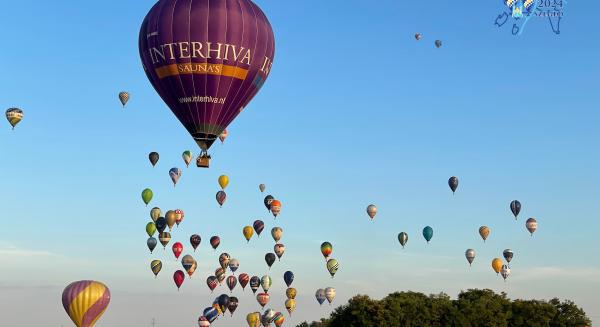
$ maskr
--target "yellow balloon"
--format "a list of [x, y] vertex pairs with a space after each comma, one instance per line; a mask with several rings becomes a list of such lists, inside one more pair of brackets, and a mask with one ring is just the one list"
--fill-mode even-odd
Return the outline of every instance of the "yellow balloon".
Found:
[[261, 322], [260, 321], [260, 314], [259, 312], [256, 312], [248, 314], [246, 319], [249, 327], [260, 327]]
[[243, 234], [247, 241], [249, 242], [249, 241], [252, 237], [254, 233], [254, 231], [253, 227], [249, 226], [245, 226], [243, 229]]
[[174, 225], [175, 225], [177, 216], [175, 212], [175, 211], [170, 210], [166, 212], [165, 218], [170, 231]]
[[494, 258], [492, 262], [492, 267], [494, 271], [498, 274], [501, 270], [503, 263], [501, 259], [499, 258]]
[[288, 299], [295, 299], [295, 298], [297, 294], [297, 290], [294, 288], [288, 288], [286, 291], [286, 295]]
[[221, 175], [218, 180], [219, 184], [223, 191], [227, 187], [229, 182], [229, 178], [225, 175]]
[[296, 307], [296, 300], [294, 299], [289, 299], [285, 301], [285, 306], [290, 315], [292, 314]]
[[489, 227], [485, 226], [481, 226], [479, 229], [479, 233], [481, 237], [484, 241], [485, 242], [489, 235], [491, 230], [490, 229]]

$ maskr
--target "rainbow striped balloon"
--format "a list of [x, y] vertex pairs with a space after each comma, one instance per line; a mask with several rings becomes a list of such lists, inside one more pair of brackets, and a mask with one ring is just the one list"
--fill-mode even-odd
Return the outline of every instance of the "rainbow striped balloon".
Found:
[[110, 291], [104, 284], [95, 281], [87, 280], [83, 281], [73, 282], [64, 289], [62, 296], [63, 307], [71, 319], [77, 327], [93, 327], [97, 321], [102, 315], [108, 306], [110, 301]]

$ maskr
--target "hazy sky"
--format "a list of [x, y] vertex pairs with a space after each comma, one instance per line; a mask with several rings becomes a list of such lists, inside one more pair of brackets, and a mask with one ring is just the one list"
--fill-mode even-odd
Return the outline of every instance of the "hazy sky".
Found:
[[[334, 306], [319, 307], [313, 296], [317, 288], [336, 287], [335, 306], [360, 292], [379, 298], [393, 291], [446, 292], [452, 296], [467, 288], [490, 288], [514, 298], [573, 299], [597, 322], [600, 318], [600, 274], [598, 228], [600, 122], [599, 61], [598, 3], [568, 3], [560, 37], [552, 33], [546, 20], [530, 21], [522, 37], [512, 37], [508, 26], [500, 29], [492, 25], [502, 6], [500, 1], [455, 4], [447, 1], [316, 1], [258, 1], [273, 25], [276, 36], [275, 64], [266, 86], [231, 126], [226, 145], [215, 144], [211, 170], [185, 169], [177, 188], [173, 188], [167, 170], [184, 166], [180, 155], [186, 148], [198, 152], [194, 142], [156, 94], [142, 71], [137, 48], [138, 27], [154, 1], [20, 1], [4, 1], [0, 14], [1, 68], [0, 107], [18, 106], [25, 110], [25, 120], [12, 132], [6, 122], [0, 129], [0, 190], [3, 232], [0, 238], [0, 304], [4, 326], [72, 326], [59, 300], [63, 288], [75, 279], [103, 280], [112, 290], [112, 304], [97, 326], [148, 326], [154, 316], [162, 327], [195, 326], [198, 316], [225, 287], [211, 295], [204, 281], [218, 266], [218, 255], [224, 250], [242, 262], [239, 271], [261, 276], [268, 273], [263, 254], [274, 250], [269, 231], [276, 224], [284, 229], [285, 256], [269, 272], [274, 280], [269, 307], [284, 312], [284, 271], [292, 269], [299, 294], [296, 314], [286, 324], [325, 317]], [[169, 251], [147, 252], [144, 226], [150, 219], [139, 193], [148, 186], [155, 190], [152, 205], [186, 211], [185, 221], [172, 235], [187, 247], [190, 234], [199, 233], [204, 240], [196, 255], [200, 268], [178, 293], [172, 281], [172, 272], [180, 267]], [[220, 319], [216, 326], [241, 326], [247, 313], [260, 309], [250, 289], [234, 291], [241, 304], [233, 318]], [[507, 247], [515, 251], [511, 278], [505, 283], [492, 271], [489, 263]], [[263, 206], [258, 183], [283, 202], [282, 214], [275, 222]], [[318, 246], [328, 240], [341, 267], [333, 280], [327, 272]], [[259, 217], [267, 223], [263, 236], [247, 244], [240, 231]], [[218, 175], [229, 174], [228, 200], [221, 210], [215, 202]], [[512, 218], [508, 205], [515, 198], [524, 204], [518, 222]], [[452, 174], [460, 177], [459, 191], [453, 197], [445, 182]], [[538, 219], [539, 231], [531, 238], [523, 225], [532, 216]], [[126, 89], [133, 95], [126, 110], [121, 109], [116, 95]], [[149, 261], [163, 259], [164, 269], [156, 280], [150, 271]], [[380, 208], [375, 222], [370, 222], [364, 210], [372, 202]], [[485, 245], [476, 232], [481, 224], [491, 227], [491, 235]], [[433, 226], [434, 238], [428, 246], [420, 234], [425, 225]], [[146, 157], [151, 150], [161, 152], [161, 162], [153, 169]], [[216, 253], [207, 244], [211, 235], [220, 235], [223, 242]], [[396, 240], [400, 231], [409, 233], [409, 243], [403, 251]], [[478, 252], [471, 269], [463, 254], [468, 247]], [[443, 48], [435, 49], [434, 39], [443, 39]], [[414, 32], [424, 33], [421, 42], [414, 41]]]

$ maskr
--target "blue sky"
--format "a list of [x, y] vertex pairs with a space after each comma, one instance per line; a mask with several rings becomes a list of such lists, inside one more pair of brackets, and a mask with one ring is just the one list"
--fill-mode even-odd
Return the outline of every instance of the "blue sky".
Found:
[[[502, 4], [470, 2], [467, 9], [442, 1], [417, 2], [379, 1], [257, 1], [270, 19], [276, 34], [275, 64], [266, 86], [231, 126], [226, 145], [215, 144], [211, 170], [183, 169], [183, 178], [174, 190], [167, 173], [171, 167], [184, 167], [180, 154], [187, 149], [198, 152], [194, 142], [156, 94], [142, 71], [137, 48], [139, 25], [154, 1], [52, 2], [25, 0], [3, 4], [0, 33], [3, 44], [0, 107], [21, 106], [26, 119], [12, 132], [7, 123], [0, 130], [0, 178], [4, 232], [0, 240], [0, 301], [9, 325], [71, 325], [60, 304], [61, 289], [74, 279], [103, 280], [112, 290], [113, 302], [97, 326], [148, 326], [152, 316], [163, 326], [191, 326], [218, 293], [210, 295], [204, 281], [218, 266], [218, 254], [224, 250], [241, 261], [240, 271], [261, 276], [268, 273], [263, 258], [274, 244], [267, 232], [275, 225], [283, 227], [286, 253], [270, 272], [274, 280], [270, 308], [284, 311], [283, 272], [293, 270], [299, 295], [293, 323], [325, 316], [334, 307], [318, 307], [313, 295], [317, 288], [336, 287], [338, 306], [357, 293], [381, 297], [394, 290], [408, 290], [455, 295], [463, 288], [490, 288], [516, 298], [566, 298], [575, 300], [598, 322], [600, 312], [597, 306], [600, 276], [597, 201], [600, 182], [598, 87], [600, 73], [597, 20], [598, 4], [568, 3], [560, 37], [552, 33], [546, 21], [532, 19], [521, 37], [511, 36], [508, 26], [499, 29], [492, 24]], [[172, 235], [187, 246], [190, 233], [200, 233], [204, 240], [196, 257], [200, 267], [178, 294], [171, 280], [173, 270], [181, 268], [169, 254], [150, 255], [145, 246], [148, 211], [140, 200], [140, 191], [148, 186], [156, 192], [152, 203], [166, 210], [179, 207], [186, 212], [185, 223]], [[511, 278], [505, 283], [492, 272], [489, 263], [507, 247], [515, 251]], [[247, 313], [259, 310], [253, 295], [236, 290], [241, 303], [234, 318], [221, 319], [218, 326], [239, 326]], [[332, 242], [341, 268], [333, 281], [326, 271], [318, 246], [325, 240]], [[259, 182], [284, 203], [281, 216], [274, 222], [262, 205]], [[267, 223], [263, 236], [246, 244], [240, 230], [259, 217]], [[231, 177], [226, 205], [220, 210], [213, 196], [218, 190], [217, 177], [224, 173]], [[532, 239], [523, 227], [526, 217], [537, 217], [540, 227]], [[507, 205], [516, 198], [524, 204], [518, 222], [512, 219]], [[162, 258], [165, 267], [157, 280], [151, 276], [149, 261]], [[460, 177], [459, 191], [453, 197], [445, 182], [452, 174]], [[127, 109], [121, 109], [116, 95], [126, 89], [133, 95]], [[428, 246], [419, 234], [425, 225], [434, 227], [434, 238]], [[216, 254], [208, 248], [208, 238], [220, 234], [223, 243]], [[493, 231], [485, 245], [476, 233], [480, 225], [488, 225]], [[380, 208], [375, 222], [369, 221], [364, 210], [372, 202]], [[463, 254], [468, 247], [478, 251], [473, 267], [469, 269]], [[162, 158], [155, 169], [148, 164], [147, 153], [158, 150]], [[408, 247], [402, 251], [395, 236], [403, 230], [409, 233]], [[444, 40], [440, 50], [433, 46], [434, 39]], [[413, 39], [417, 31], [425, 36], [419, 43]]]

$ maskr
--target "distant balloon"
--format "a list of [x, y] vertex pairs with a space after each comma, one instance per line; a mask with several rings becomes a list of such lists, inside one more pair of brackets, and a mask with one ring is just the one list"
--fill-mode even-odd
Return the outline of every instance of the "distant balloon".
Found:
[[155, 166], [159, 160], [160, 157], [158, 153], [156, 152], [151, 152], [149, 155], [149, 159], [152, 166]]
[[537, 229], [537, 222], [535, 218], [529, 218], [526, 222], [526, 227], [528, 231], [529, 231], [532, 236]]
[[191, 277], [195, 270], [197, 266], [197, 263], [195, 259], [190, 255], [185, 255], [181, 260], [182, 265], [184, 269], [188, 274]]
[[494, 258], [492, 262], [492, 267], [494, 271], [498, 274], [499, 273], [501, 269], [503, 264], [501, 259], [499, 258]]
[[223, 268], [219, 268], [215, 270], [215, 275], [217, 278], [220, 285], [225, 279], [226, 277], [226, 272]]
[[490, 233], [490, 228], [486, 226], [481, 226], [479, 229], [479, 233], [481, 237], [484, 241], [484, 243], [487, 239]]
[[155, 207], [151, 209], [150, 214], [151, 219], [155, 222], [162, 214], [161, 209], [157, 207]]
[[156, 226], [154, 222], [148, 222], [146, 226], [146, 231], [149, 237], [152, 237], [156, 232]]
[[260, 327], [261, 323], [261, 316], [259, 312], [255, 312], [253, 313], [249, 313], [246, 318], [247, 324], [248, 322], [248, 327]]
[[506, 282], [506, 280], [509, 276], [511, 271], [509, 267], [507, 265], [503, 265], [500, 272], [502, 277]]
[[222, 253], [219, 257], [219, 263], [222, 269], [226, 270], [228, 266], [231, 259], [230, 255], [227, 253]]
[[329, 287], [325, 289], [325, 295], [330, 305], [332, 303], [336, 295], [336, 293], [335, 288]]
[[296, 300], [294, 299], [289, 299], [289, 298], [285, 301], [285, 305], [286, 309], [290, 315], [291, 316], [294, 311], [296, 307]]
[[448, 183], [449, 186], [453, 193], [455, 193], [458, 187], [459, 183], [459, 181], [457, 177], [453, 176], [449, 178]]
[[222, 175], [218, 178], [218, 182], [222, 190], [226, 190], [225, 189], [228, 185], [229, 184], [229, 180], [228, 176], [224, 175]]
[[276, 218], [280, 213], [282, 205], [280, 201], [275, 199], [271, 201], [270, 205], [270, 209], [274, 217]]
[[219, 136], [220, 141], [221, 141], [223, 145], [225, 141], [228, 136], [228, 133], [226, 128]]
[[368, 215], [372, 221], [374, 219], [377, 213], [377, 207], [374, 205], [372, 204], [368, 206], [366, 210]]
[[232, 317], [237, 308], [239, 304], [239, 301], [237, 297], [230, 297], [229, 299], [229, 303], [227, 307], [227, 308], [231, 314]]
[[245, 226], [242, 231], [244, 236], [248, 243], [252, 237], [254, 233], [254, 231], [253, 227], [249, 226]]
[[107, 286], [100, 282], [87, 280], [70, 283], [64, 290], [62, 294], [62, 303], [66, 312], [73, 322], [78, 327], [93, 327], [97, 321], [103, 314], [109, 305], [111, 296], [110, 291]]
[[513, 200], [510, 204], [510, 208], [516, 220], [521, 210], [521, 203], [517, 200]]
[[276, 313], [275, 311], [271, 309], [267, 309], [263, 314], [261, 318], [261, 319], [263, 326], [270, 326], [271, 322], [272, 323]]
[[215, 320], [217, 319], [218, 315], [219, 314], [217, 309], [213, 307], [208, 307], [204, 309], [203, 313], [207, 320], [211, 323]]
[[218, 191], [216, 195], [216, 199], [219, 205], [222, 207], [226, 199], [226, 193], [223, 191]]
[[254, 295], [260, 286], [261, 281], [259, 277], [257, 276], [252, 276], [250, 280], [250, 284], [251, 290], [253, 291]]
[[333, 278], [337, 271], [339, 267], [339, 265], [336, 259], [329, 259], [327, 262], [326, 266], [332, 278]]
[[195, 251], [201, 243], [201, 239], [200, 235], [196, 234], [193, 234], [190, 238], [190, 242], [194, 250]]
[[179, 259], [180, 256], [183, 251], [183, 244], [179, 242], [177, 242], [172, 245], [172, 250], [174, 255], [176, 259]]
[[321, 245], [321, 252], [325, 259], [327, 260], [328, 258], [331, 254], [333, 250], [332, 245], [331, 243], [327, 242], [323, 242]]
[[407, 233], [403, 232], [402, 232], [398, 234], [398, 239], [402, 247], [403, 249], [407, 243], [408, 239], [408, 237]]
[[163, 233], [165, 230], [167, 226], [167, 222], [165, 218], [164, 217], [160, 217], [156, 220], [155, 224], [157, 229], [159, 233]]
[[144, 189], [141, 195], [143, 201], [146, 205], [147, 206], [149, 204], [153, 197], [153, 193], [151, 189], [147, 188], [145, 189]]
[[280, 312], [276, 312], [272, 320], [276, 327], [278, 327], [282, 326], [285, 320], [285, 319], [284, 315]]
[[159, 240], [160, 242], [166, 250], [166, 245], [170, 242], [171, 238], [171, 234], [168, 232], [163, 232], [159, 234]]
[[156, 277], [162, 269], [162, 262], [159, 260], [153, 260], [150, 265], [151, 270], [155, 276]]
[[183, 211], [181, 209], [177, 209], [174, 211], [175, 215], [175, 221], [178, 227], [180, 224], [183, 220], [185, 215]]
[[227, 285], [230, 290], [231, 293], [237, 284], [237, 278], [234, 276], [232, 275], [227, 277], [227, 282], [226, 280]]
[[286, 295], [288, 299], [295, 299], [297, 294], [297, 290], [294, 288], [288, 288], [286, 291]]
[[423, 230], [423, 235], [427, 242], [428, 243], [429, 243], [433, 236], [433, 230], [430, 226], [426, 226]]
[[436, 48], [440, 48], [442, 45], [442, 41], [440, 40], [436, 40], [435, 43]]
[[206, 317], [204, 316], [200, 316], [198, 320], [198, 326], [201, 327], [210, 327], [210, 323]]
[[415, 38], [417, 41], [421, 40], [422, 36], [422, 34], [420, 33], [416, 33], [415, 36]]
[[168, 228], [169, 226], [169, 231], [171, 231], [173, 227], [176, 223], [176, 215], [174, 211], [172, 210], [170, 210], [166, 212], [165, 217], [167, 224]]
[[253, 222], [253, 227], [255, 231], [259, 237], [263, 230], [265, 225], [264, 226], [264, 222], [261, 220], [257, 220]]
[[274, 252], [279, 260], [279, 262], [281, 258], [284, 254], [285, 250], [285, 245], [283, 244], [275, 244], [274, 247]]
[[169, 172], [169, 175], [174, 185], [175, 187], [177, 183], [182, 175], [182, 171], [178, 168], [174, 167], [176, 168], [171, 168]]
[[153, 252], [153, 251], [156, 247], [158, 242], [156, 238], [152, 237], [149, 237], [147, 241], [147, 245], [151, 253]]
[[275, 227], [271, 229], [271, 234], [273, 238], [276, 243], [280, 241], [282, 237], [283, 233], [283, 229], [280, 227]]
[[514, 256], [514, 252], [513, 251], [509, 249], [505, 249], [503, 252], [503, 256], [507, 262], [507, 263], [511, 264], [510, 263]]
[[24, 114], [22, 110], [18, 108], [9, 108], [6, 112], [6, 117], [8, 121], [12, 127], [13, 131], [16, 126], [16, 125], [22, 121]]
[[284, 274], [284, 281], [286, 284], [288, 288], [289, 288], [294, 280], [294, 276], [293, 272], [289, 271], [286, 271]]
[[270, 276], [266, 275], [261, 278], [261, 286], [264, 292], [267, 293], [272, 285], [272, 280]]
[[262, 194], [266, 189], [266, 185], [264, 184], [260, 184], [259, 186], [259, 190], [261, 191]]
[[183, 271], [179, 270], [178, 270], [174, 273], [173, 278], [174, 282], [178, 289], [179, 290], [185, 279], [185, 275]]
[[189, 168], [189, 164], [191, 163], [193, 159], [193, 155], [191, 151], [187, 150], [182, 153], [182, 158], [187, 167]]
[[216, 250], [220, 243], [220, 238], [217, 236], [212, 236], [210, 240], [211, 247], [215, 250]]
[[239, 261], [237, 259], [233, 258], [234, 259], [231, 259], [228, 265], [229, 268], [232, 273], [235, 274], [235, 273], [238, 269], [240, 265]]
[[257, 296], [257, 300], [259, 304], [260, 304], [262, 308], [268, 303], [270, 298], [269, 294], [265, 293], [259, 293]]
[[267, 195], [264, 200], [264, 204], [266, 208], [270, 211], [271, 209], [271, 204], [274, 199], [275, 198], [271, 195]]
[[129, 100], [130, 96], [128, 92], [122, 91], [124, 92], [120, 92], [118, 96], [121, 103], [124, 108]]
[[323, 303], [326, 299], [325, 290], [323, 289], [318, 289], [315, 294], [315, 296], [319, 304], [322, 305]]
[[276, 257], [277, 256], [273, 253], [267, 253], [265, 256], [265, 261], [270, 269], [275, 261]]
[[238, 276], [238, 280], [243, 290], [245, 290], [246, 285], [248, 284], [250, 280], [250, 276], [248, 274], [244, 273], [243, 273]]
[[208, 286], [212, 293], [214, 290], [218, 285], [218, 280], [216, 276], [209, 276], [206, 281], [207, 286]]
[[221, 294], [217, 299], [217, 303], [219, 304], [220, 310], [223, 314], [225, 313], [228, 307], [230, 301], [230, 297], [229, 296], [225, 294]]
[[465, 256], [467, 260], [467, 262], [468, 260], [470, 267], [475, 258], [476, 254], [475, 250], [471, 249], [467, 249], [465, 253]]

